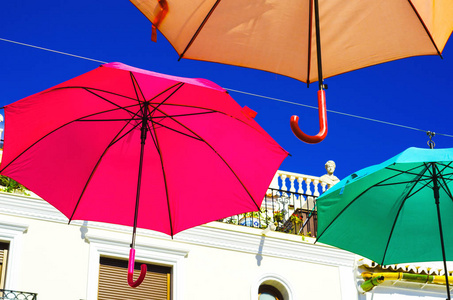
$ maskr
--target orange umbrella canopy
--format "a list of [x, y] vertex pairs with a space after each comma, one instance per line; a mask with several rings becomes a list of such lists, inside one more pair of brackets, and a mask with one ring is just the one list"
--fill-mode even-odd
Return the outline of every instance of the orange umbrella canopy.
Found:
[[[284, 1], [280, 0], [223, 0], [130, 0], [159, 30], [169, 41], [182, 58], [215, 62], [263, 70], [287, 76], [305, 82], [313, 82], [318, 80], [318, 75], [314, 10], [311, 0]], [[325, 78], [369, 66], [403, 58], [422, 55], [440, 55], [453, 29], [453, 0], [347, 0], [319, 0], [319, 17], [322, 51], [322, 71]]]
[[153, 23], [153, 41], [155, 38], [156, 28], [165, 36], [182, 58], [215, 62], [262, 70], [283, 75], [308, 83], [319, 81], [318, 101], [320, 126], [319, 133], [313, 136], [305, 134], [298, 126], [299, 116], [292, 116], [290, 122], [293, 133], [301, 140], [308, 143], [317, 143], [323, 140], [327, 134], [326, 104], [323, 79], [354, 70], [402, 58], [423, 55], [441, 55], [447, 41], [453, 30], [453, 0], [445, 0], [268, 0], [129, 0]]

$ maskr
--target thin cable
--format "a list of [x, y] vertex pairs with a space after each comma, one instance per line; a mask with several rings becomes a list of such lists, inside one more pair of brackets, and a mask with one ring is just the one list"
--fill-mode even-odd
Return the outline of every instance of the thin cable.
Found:
[[[417, 128], [399, 124], [380, 120], [351, 114], [332, 110], [327, 109], [327, 111], [333, 113], [337, 114], [356, 118], [375, 122], [399, 127], [423, 132], [427, 133], [428, 131]], [[272, 97], [265, 96], [257, 94], [226, 88], [224, 88], [225, 90], [239, 93], [255, 97], [257, 97], [289, 104], [305, 107], [318, 110], [318, 107], [313, 106], [299, 103], [281, 99]], [[448, 134], [444, 134], [436, 132], [437, 135], [441, 135], [449, 137], [453, 137], [453, 135]]]
[[32, 45], [6, 39], [0, 38], [1, 41], [9, 42], [12, 43], [25, 46], [34, 48], [47, 51], [56, 53], [60, 54], [74, 57], [92, 61], [97, 62], [104, 64], [108, 62], [106, 62], [89, 58], [72, 54], [64, 52], [54, 50], [37, 46]]
[[[19, 42], [2, 38], [0, 38], [1, 42], [2, 41], [8, 42], [20, 45], [34, 48], [51, 52], [69, 56], [73, 57], [105, 64], [106, 62], [77, 55], [50, 49], [29, 44]], [[419, 131], [427, 133], [429, 131], [394, 123], [370, 118], [336, 111], [330, 110], [326, 111], [337, 114], [356, 118], [388, 125]], [[234, 89], [224, 88], [225, 90], [243, 94], [255, 97], [257, 97], [289, 104], [310, 108], [318, 110], [318, 107], [303, 104], [281, 99], [270, 97], [252, 93], [236, 90]], [[453, 135], [440, 133], [436, 132], [436, 134], [453, 138]]]

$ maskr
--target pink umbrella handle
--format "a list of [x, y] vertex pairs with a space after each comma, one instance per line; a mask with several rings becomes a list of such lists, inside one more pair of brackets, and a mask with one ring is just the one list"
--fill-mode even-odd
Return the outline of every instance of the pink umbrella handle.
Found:
[[139, 276], [137, 280], [135, 282], [133, 279], [134, 272], [135, 258], [135, 249], [131, 247], [129, 256], [128, 273], [128, 283], [130, 286], [134, 288], [140, 285], [143, 281], [146, 275], [147, 269], [147, 268], [146, 264], [142, 264], [141, 267], [141, 271]]
[[318, 101], [319, 117], [320, 129], [318, 134], [313, 136], [308, 135], [301, 131], [298, 124], [299, 117], [295, 115], [292, 116], [290, 122], [291, 128], [294, 134], [302, 141], [311, 144], [315, 144], [320, 142], [324, 140], [328, 132], [327, 121], [326, 105], [325, 92], [324, 90], [318, 90]]

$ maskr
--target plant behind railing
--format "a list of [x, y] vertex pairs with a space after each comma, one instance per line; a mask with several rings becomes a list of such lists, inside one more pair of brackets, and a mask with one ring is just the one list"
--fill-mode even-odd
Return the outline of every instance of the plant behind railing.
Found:
[[8, 177], [1, 175], [0, 176], [0, 186], [2, 186], [1, 190], [5, 192], [12, 193], [22, 193], [22, 194], [26, 193], [26, 189], [27, 190], [25, 187], [14, 180]]
[[281, 190], [269, 189], [267, 194], [262, 204], [260, 211], [237, 215], [221, 220], [223, 222], [239, 225], [264, 229], [270, 226], [276, 231], [308, 236], [315, 236], [316, 230], [316, 224], [317, 216], [315, 206], [316, 197], [309, 195], [290, 192], [285, 192]]
[[262, 203], [260, 211], [234, 216], [221, 220], [223, 222], [264, 229], [270, 226], [276, 231], [314, 237], [316, 235], [317, 223], [316, 198], [328, 189], [332, 184], [324, 181], [321, 177], [312, 176], [278, 170], [271, 183], [265, 198]]

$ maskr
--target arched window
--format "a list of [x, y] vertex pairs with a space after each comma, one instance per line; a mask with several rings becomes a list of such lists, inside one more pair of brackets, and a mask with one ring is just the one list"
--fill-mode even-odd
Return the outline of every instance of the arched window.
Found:
[[259, 288], [259, 294], [258, 299], [261, 300], [284, 300], [283, 297], [281, 293], [278, 289], [273, 286], [265, 284], [261, 284]]

